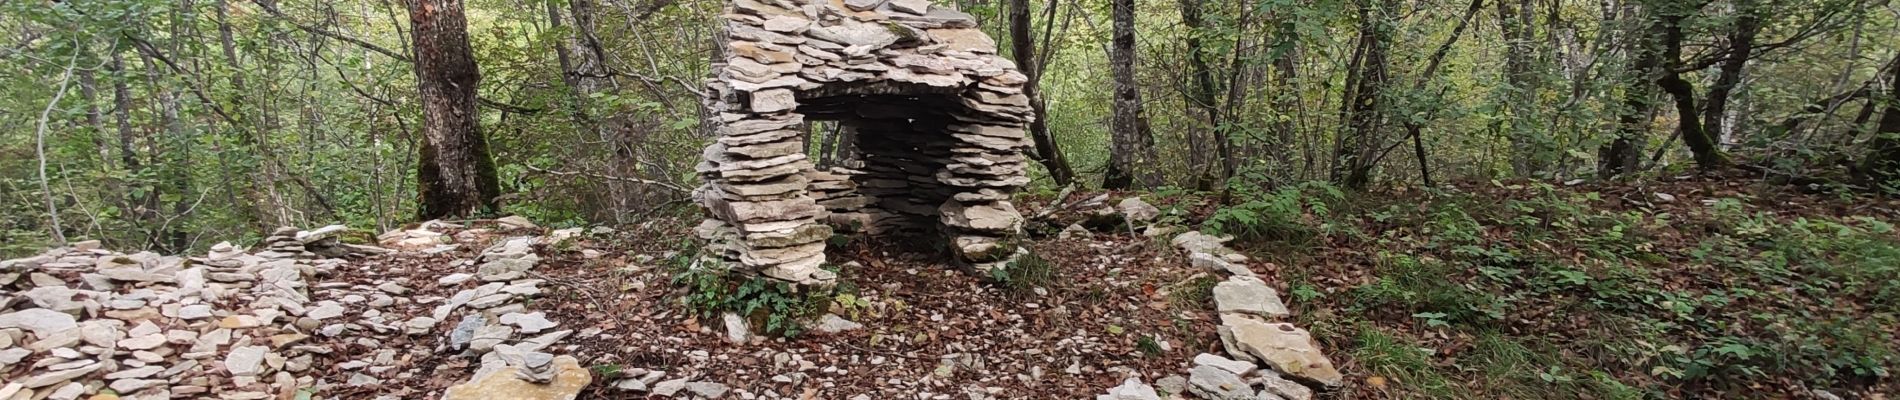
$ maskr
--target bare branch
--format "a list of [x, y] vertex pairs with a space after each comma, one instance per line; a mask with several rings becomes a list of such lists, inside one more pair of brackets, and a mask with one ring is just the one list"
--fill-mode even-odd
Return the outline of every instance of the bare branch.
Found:
[[679, 193], [690, 193], [691, 191], [682, 187], [669, 183], [645, 179], [627, 177], [613, 176], [589, 172], [577, 171], [559, 171], [544, 169], [530, 165], [526, 166], [529, 171], [534, 172], [558, 176], [582, 176], [614, 181], [638, 183], [660, 187]]
[[265, 12], [285, 21], [308, 33], [328, 37], [347, 42], [401, 61], [408, 62], [412, 61], [406, 56], [397, 52], [363, 40], [328, 31], [300, 23], [284, 14], [269, 0], [254, 0]]

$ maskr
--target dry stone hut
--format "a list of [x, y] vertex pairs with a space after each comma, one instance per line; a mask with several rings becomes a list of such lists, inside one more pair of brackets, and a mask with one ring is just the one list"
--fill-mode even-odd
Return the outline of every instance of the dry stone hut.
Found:
[[[947, 245], [959, 264], [977, 273], [1004, 265], [1018, 252], [1006, 239], [1020, 231], [1022, 218], [1009, 201], [1011, 193], [1027, 183], [1024, 127], [1032, 115], [1021, 89], [1026, 79], [1011, 62], [997, 55], [994, 42], [977, 28], [969, 15], [922, 0], [732, 0], [724, 15], [723, 63], [716, 64], [706, 92], [718, 138], [705, 149], [697, 170], [705, 184], [695, 191], [695, 199], [711, 214], [697, 232], [707, 243], [707, 253], [730, 265], [778, 279], [805, 284], [828, 284], [836, 277], [823, 269], [825, 243], [835, 228], [880, 235], [900, 234]], [[817, 170], [804, 153], [805, 121], [836, 121], [844, 128], [857, 156], [837, 168]]]

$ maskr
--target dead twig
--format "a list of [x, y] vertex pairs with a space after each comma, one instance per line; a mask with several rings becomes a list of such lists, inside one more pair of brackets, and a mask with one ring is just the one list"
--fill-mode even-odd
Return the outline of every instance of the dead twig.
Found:
[[1075, 189], [1075, 185], [1072, 183], [1065, 186], [1051, 202], [1051, 205], [1042, 210], [1029, 219], [1038, 220], [1044, 219], [1055, 213], [1080, 202], [1063, 203], [1064, 199], [1068, 197]]

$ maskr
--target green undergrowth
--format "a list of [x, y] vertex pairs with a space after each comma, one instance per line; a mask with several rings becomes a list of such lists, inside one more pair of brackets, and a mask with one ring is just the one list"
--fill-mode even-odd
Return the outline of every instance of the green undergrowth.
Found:
[[[836, 296], [853, 290], [851, 285], [843, 283], [830, 287], [801, 286], [749, 273], [733, 271], [723, 266], [710, 264], [709, 260], [699, 258], [699, 250], [690, 240], [672, 261], [671, 265], [673, 286], [681, 289], [678, 300], [683, 307], [699, 316], [704, 321], [719, 321], [724, 312], [743, 316], [757, 330], [772, 335], [795, 337], [805, 332], [805, 323], [821, 315]], [[848, 282], [843, 277], [839, 282]]]
[[1279, 275], [1301, 320], [1335, 354], [1344, 354], [1354, 390], [1390, 398], [1630, 399], [1692, 397], [1751, 398], [1804, 397], [1817, 388], [1848, 398], [1897, 390], [1893, 370], [1900, 367], [1900, 247], [1891, 222], [1883, 218], [1817, 216], [1773, 210], [1745, 194], [1682, 201], [1654, 207], [1615, 206], [1601, 194], [1536, 184], [1435, 192], [1348, 205], [1321, 183], [1239, 195], [1208, 216], [1201, 229], [1236, 236], [1235, 246], [1265, 260], [1289, 260]]
[[[1031, 294], [1037, 287], [1047, 287], [1056, 283], [1060, 276], [1055, 265], [1041, 256], [1038, 252], [1031, 250], [1022, 253], [1002, 267], [991, 269], [988, 273], [991, 280], [1010, 294], [1019, 296]], [[1012, 243], [1008, 245], [1014, 248], [1017, 244]]]

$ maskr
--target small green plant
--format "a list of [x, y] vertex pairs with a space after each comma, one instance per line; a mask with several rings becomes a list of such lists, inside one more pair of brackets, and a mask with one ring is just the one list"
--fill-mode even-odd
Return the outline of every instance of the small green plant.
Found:
[[1136, 348], [1148, 357], [1160, 356], [1163, 351], [1156, 337], [1149, 335], [1142, 335], [1137, 338]]
[[803, 332], [803, 324], [823, 312], [834, 297], [836, 287], [823, 288], [800, 286], [755, 274], [734, 272], [710, 259], [691, 261], [696, 253], [681, 252], [688, 255], [683, 259], [676, 259], [676, 268], [672, 281], [674, 285], [685, 288], [685, 293], [679, 300], [685, 308], [708, 320], [728, 312], [745, 317], [768, 334], [793, 337]]
[[1222, 280], [1210, 275], [1200, 275], [1192, 279], [1174, 284], [1168, 294], [1170, 306], [1176, 309], [1199, 309], [1212, 300], [1212, 289]]
[[622, 365], [609, 363], [611, 364], [602, 364], [593, 366], [589, 368], [595, 377], [610, 377], [617, 376], [623, 369]]
[[991, 269], [988, 273], [992, 279], [1001, 286], [1016, 294], [1027, 293], [1038, 287], [1045, 287], [1054, 283], [1058, 276], [1057, 271], [1054, 265], [1034, 251], [1027, 251], [1018, 255], [1016, 259], [1009, 262], [1004, 267]]
[[1306, 282], [1300, 282], [1294, 284], [1290, 289], [1290, 295], [1294, 298], [1296, 302], [1303, 303], [1308, 303], [1325, 295], [1315, 286]]
[[1344, 192], [1324, 182], [1311, 182], [1299, 185], [1280, 188], [1270, 192], [1263, 192], [1256, 187], [1240, 184], [1241, 180], [1237, 179], [1230, 183], [1229, 190], [1236, 194], [1239, 202], [1216, 210], [1203, 225], [1210, 233], [1233, 236], [1244, 241], [1285, 240], [1291, 242], [1304, 242], [1318, 235], [1321, 227], [1312, 222], [1309, 217], [1323, 218], [1329, 216], [1333, 204], [1344, 200]]

